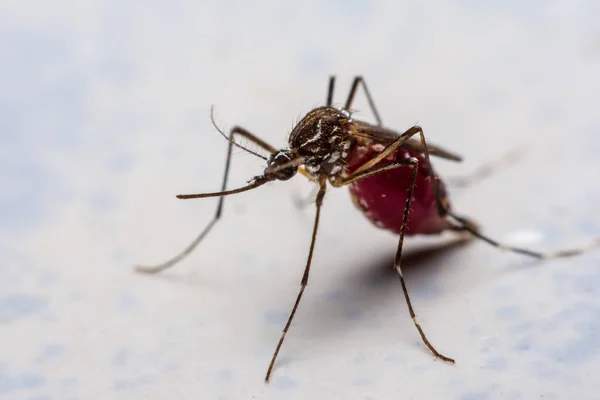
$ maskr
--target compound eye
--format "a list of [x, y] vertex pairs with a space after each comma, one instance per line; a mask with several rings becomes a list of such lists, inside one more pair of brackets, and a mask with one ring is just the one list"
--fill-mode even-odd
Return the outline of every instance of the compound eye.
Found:
[[293, 165], [284, 167], [288, 163], [293, 160], [293, 156], [287, 151], [282, 150], [272, 155], [269, 159], [267, 163], [267, 167], [265, 171], [265, 175], [271, 176], [275, 179], [284, 181], [292, 178], [297, 172], [298, 167]]
[[297, 172], [297, 167], [290, 167], [280, 170], [276, 175], [278, 180], [284, 181], [287, 180], [291, 179]]

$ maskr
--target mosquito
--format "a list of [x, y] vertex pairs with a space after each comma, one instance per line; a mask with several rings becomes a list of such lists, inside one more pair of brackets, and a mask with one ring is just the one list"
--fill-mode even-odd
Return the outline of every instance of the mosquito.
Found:
[[[424, 344], [435, 357], [452, 364], [455, 360], [439, 352], [427, 337], [416, 316], [401, 268], [404, 237], [421, 234], [431, 235], [449, 231], [466, 233], [500, 249], [543, 260], [578, 255], [600, 244], [600, 238], [585, 247], [546, 253], [504, 245], [480, 232], [478, 226], [468, 218], [454, 212], [444, 183], [434, 171], [430, 160], [432, 156], [458, 162], [462, 161], [461, 157], [440, 147], [426, 142], [422, 127], [415, 125], [401, 133], [383, 126], [382, 121], [364, 79], [360, 76], [355, 77], [344, 107], [333, 107], [335, 76], [330, 76], [325, 106], [317, 107], [306, 114], [290, 133], [287, 146], [279, 150], [272, 146], [242, 127], [233, 127], [228, 136], [216, 125], [211, 108], [211, 117], [214, 127], [229, 141], [221, 192], [177, 195], [179, 199], [219, 197], [216, 213], [211, 221], [187, 248], [166, 262], [153, 266], [137, 266], [136, 270], [143, 273], [155, 274], [173, 266], [189, 255], [208, 234], [222, 215], [224, 197], [255, 189], [269, 182], [289, 180], [299, 173], [317, 185], [318, 189], [315, 200], [316, 210], [308, 256], [297, 297], [267, 370], [265, 381], [269, 382], [277, 358], [309, 280], [309, 276], [323, 201], [329, 185], [336, 188], [347, 186], [354, 204], [373, 224], [398, 235], [398, 244], [393, 266], [399, 279], [410, 316]], [[233, 146], [266, 160], [266, 166], [263, 173], [252, 178], [246, 186], [227, 191], [227, 184]], [[354, 119], [350, 110], [359, 86], [363, 89], [377, 125]], [[268, 152], [270, 156], [266, 157], [245, 147], [236, 141], [236, 137], [244, 138]]]

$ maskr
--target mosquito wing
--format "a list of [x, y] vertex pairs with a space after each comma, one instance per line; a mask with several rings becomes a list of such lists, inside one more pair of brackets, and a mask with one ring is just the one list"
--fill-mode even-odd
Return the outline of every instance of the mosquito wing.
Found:
[[[382, 127], [359, 121], [353, 121], [358, 130], [357, 136], [364, 137], [379, 142], [386, 143], [390, 143], [400, 136], [398, 132]], [[444, 149], [428, 141], [427, 146], [430, 154], [448, 160], [460, 162], [462, 161], [462, 157]], [[424, 149], [420, 140], [410, 138], [403, 145], [414, 151], [423, 152]]]

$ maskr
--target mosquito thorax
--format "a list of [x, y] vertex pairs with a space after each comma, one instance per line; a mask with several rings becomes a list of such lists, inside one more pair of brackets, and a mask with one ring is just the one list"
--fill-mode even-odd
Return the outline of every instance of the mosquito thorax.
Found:
[[303, 163], [307, 171], [315, 177], [324, 175], [333, 181], [338, 177], [345, 167], [352, 143], [351, 133], [353, 129], [351, 114], [346, 110], [327, 106], [317, 108], [309, 112], [296, 126], [291, 133], [289, 139], [290, 147], [296, 151], [297, 155], [303, 159]]
[[271, 179], [284, 181], [292, 178], [297, 173], [298, 165], [293, 165], [293, 161], [299, 158], [291, 149], [282, 149], [277, 152], [272, 154], [267, 161], [267, 166], [264, 172], [264, 176]]

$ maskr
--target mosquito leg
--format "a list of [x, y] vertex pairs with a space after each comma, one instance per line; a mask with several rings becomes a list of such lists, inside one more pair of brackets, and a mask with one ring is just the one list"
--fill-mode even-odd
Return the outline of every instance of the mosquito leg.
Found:
[[418, 171], [419, 163], [417, 158], [411, 158], [407, 160], [403, 160], [380, 166], [376, 166], [358, 173], [351, 175], [345, 179], [341, 179], [334, 184], [334, 186], [341, 186], [350, 184], [359, 180], [382, 172], [401, 167], [410, 167], [412, 170], [411, 179], [408, 191], [406, 203], [404, 209], [402, 224], [400, 232], [399, 241], [394, 264], [394, 268], [397, 272], [401, 283], [404, 295], [409, 311], [409, 313], [424, 343], [435, 356], [447, 362], [454, 363], [454, 360], [438, 352], [427, 338], [425, 333], [417, 320], [403, 275], [401, 268], [403, 242], [405, 234], [415, 183]]
[[593, 241], [586, 246], [552, 252], [540, 252], [524, 248], [503, 245], [497, 241], [485, 235], [481, 234], [476, 226], [471, 221], [464, 217], [461, 217], [451, 212], [446, 216], [446, 220], [454, 227], [451, 229], [465, 231], [493, 246], [499, 249], [543, 260], [576, 256], [584, 253], [595, 248], [600, 247], [600, 238]]
[[316, 198], [316, 212], [313, 230], [308, 257], [301, 283], [301, 286], [297, 298], [281, 336], [273, 355], [266, 374], [265, 381], [268, 383], [279, 352], [285, 338], [286, 334], [289, 329], [299, 304], [308, 282], [310, 268], [312, 260], [316, 237], [317, 234], [321, 208], [326, 191], [326, 180], [320, 180], [320, 189]]
[[404, 211], [402, 224], [400, 232], [399, 241], [394, 263], [394, 268], [398, 274], [404, 295], [410, 314], [415, 326], [419, 333], [423, 342], [436, 357], [450, 363], [456, 363], [453, 359], [443, 355], [437, 351], [428, 339], [424, 331], [418, 321], [412, 305], [401, 267], [401, 261], [403, 242], [405, 234], [406, 226], [409, 214], [413, 190], [417, 176], [418, 164], [418, 160], [415, 158], [411, 158], [412, 175]]
[[508, 166], [517, 162], [523, 157], [524, 152], [519, 149], [515, 149], [507, 153], [501, 158], [495, 161], [479, 166], [478, 168], [467, 175], [463, 176], [450, 177], [446, 179], [450, 185], [463, 188], [479, 182]]
[[336, 79], [335, 75], [331, 75], [333, 76], [330, 76], [328, 88], [326, 104], [328, 106], [332, 106], [333, 102], [333, 98], [335, 83], [335, 79]]
[[373, 175], [401, 167], [412, 167], [413, 163], [410, 158], [405, 160], [403, 160], [382, 165], [377, 165], [365, 170], [359, 172], [355, 172], [347, 177], [341, 177], [337, 180], [330, 183], [335, 187], [339, 187], [351, 184], [357, 181]]
[[[460, 232], [466, 232], [479, 239], [501, 250], [507, 251], [523, 255], [542, 260], [571, 257], [579, 255], [596, 248], [600, 247], [600, 237], [584, 246], [552, 252], [541, 252], [525, 248], [504, 245], [492, 238], [481, 233], [477, 224], [468, 218], [460, 216], [452, 212], [447, 212], [439, 214], [446, 219], [450, 227], [449, 229]], [[488, 164], [483, 166], [469, 177], [462, 182], [465, 186], [487, 177], [504, 164], [508, 162], [516, 162], [523, 154], [517, 150], [509, 153], [502, 159], [494, 163]], [[444, 199], [438, 197], [436, 192], [436, 198], [438, 203], [445, 203]]]
[[362, 87], [363, 87], [370, 107], [375, 117], [378, 126], [382, 126], [382, 121], [375, 105], [372, 97], [362, 76], [356, 76], [352, 84], [345, 106], [345, 110], [350, 110], [351, 105], [354, 99], [359, 84], [362, 83]]
[[[139, 265], [134, 268], [138, 272], [152, 274], [158, 273], [173, 266], [190, 254], [207, 235], [222, 215], [224, 196], [219, 198], [215, 215], [211, 221], [189, 245], [183, 251], [172, 258], [160, 264], [152, 266], [145, 266]], [[224, 175], [221, 191], [224, 192], [226, 189], [231, 159], [232, 151], [234, 144], [234, 136], [237, 135], [241, 136], [272, 153], [276, 151], [274, 148], [251, 133], [243, 128], [235, 126], [230, 132]]]

